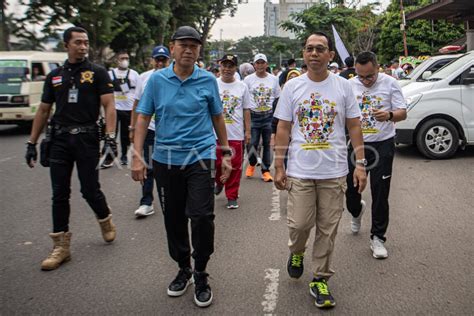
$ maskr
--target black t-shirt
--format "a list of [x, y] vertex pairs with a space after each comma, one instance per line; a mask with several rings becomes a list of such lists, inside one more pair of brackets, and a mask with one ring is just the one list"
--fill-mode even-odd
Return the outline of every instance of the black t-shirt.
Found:
[[[56, 103], [56, 108], [53, 117], [54, 123], [64, 126], [77, 126], [92, 125], [97, 121], [100, 111], [100, 96], [105, 94], [114, 93], [113, 85], [106, 69], [99, 65], [92, 63], [86, 59], [83, 62], [72, 64], [67, 61], [64, 65], [56, 69], [49, 73], [45, 81], [41, 102], [51, 104]], [[70, 102], [70, 90], [77, 89], [77, 103]]]
[[343, 71], [339, 74], [340, 76], [346, 78], [346, 79], [350, 79], [358, 75], [356, 74], [355, 69], [356, 68], [349, 68]]

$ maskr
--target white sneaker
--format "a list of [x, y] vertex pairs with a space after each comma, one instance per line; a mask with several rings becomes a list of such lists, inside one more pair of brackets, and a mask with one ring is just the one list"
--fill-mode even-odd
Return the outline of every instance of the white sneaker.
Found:
[[373, 257], [377, 259], [384, 259], [388, 257], [388, 253], [387, 250], [384, 245], [384, 241], [379, 238], [376, 236], [374, 236], [370, 243], [371, 243], [370, 247], [373, 252]]
[[138, 217], [148, 216], [154, 214], [153, 206], [151, 205], [142, 205], [136, 210], [135, 211], [135, 215]]
[[366, 208], [366, 202], [363, 200], [361, 200], [361, 207], [362, 205], [361, 211], [358, 217], [352, 217], [351, 224], [351, 231], [355, 234], [357, 234], [360, 230], [361, 224], [361, 220]]

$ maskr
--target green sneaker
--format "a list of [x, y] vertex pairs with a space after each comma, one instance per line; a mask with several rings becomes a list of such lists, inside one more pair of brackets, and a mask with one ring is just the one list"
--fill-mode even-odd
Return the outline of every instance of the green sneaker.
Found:
[[327, 282], [324, 278], [314, 278], [312, 282], [309, 284], [310, 288], [310, 293], [315, 299], [315, 305], [319, 308], [331, 308], [336, 305], [335, 301], [333, 297], [330, 293]]
[[304, 269], [303, 261], [304, 257], [304, 253], [300, 254], [295, 254], [291, 253], [288, 260], [287, 267], [288, 273], [291, 278], [300, 278], [303, 273]]

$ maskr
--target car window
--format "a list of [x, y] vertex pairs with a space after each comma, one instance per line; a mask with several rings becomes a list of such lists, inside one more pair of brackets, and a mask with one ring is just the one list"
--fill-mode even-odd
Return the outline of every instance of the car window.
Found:
[[31, 79], [33, 81], [44, 81], [46, 76], [45, 77], [45, 73], [43, 65], [41, 62], [32, 62]]
[[435, 63], [430, 67], [427, 70], [432, 72], [433, 73], [451, 61], [453, 59], [444, 59], [446, 60], [441, 60]]
[[469, 77], [473, 77], [474, 75], [474, 64], [470, 64], [472, 65], [469, 67], [453, 80], [450, 83], [450, 85], [460, 85], [463, 79], [469, 76]]
[[61, 65], [58, 63], [53, 63], [51, 62], [48, 64], [51, 71], [59, 67]]

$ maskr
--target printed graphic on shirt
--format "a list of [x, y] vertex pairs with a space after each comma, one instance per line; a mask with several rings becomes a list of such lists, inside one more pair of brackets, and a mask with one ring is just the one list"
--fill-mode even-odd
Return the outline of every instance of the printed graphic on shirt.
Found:
[[375, 95], [371, 95], [366, 91], [361, 95], [357, 95], [357, 99], [361, 112], [361, 125], [363, 134], [378, 134], [379, 130], [375, 127], [377, 122], [373, 114], [373, 109], [380, 109], [384, 106], [381, 104], [383, 99], [380, 97]]
[[83, 71], [85, 72], [81, 72], [81, 77], [80, 82], [83, 83], [88, 82], [92, 84], [94, 79], [93, 76], [94, 76], [94, 72], [90, 71]]
[[334, 123], [337, 115], [336, 108], [336, 103], [327, 99], [323, 99], [319, 93], [312, 93], [309, 100], [305, 100], [298, 104], [297, 114], [299, 130], [304, 136], [306, 143], [301, 146], [305, 150], [320, 150], [331, 149], [332, 147], [328, 140], [330, 135], [334, 132]]
[[253, 96], [256, 106], [255, 110], [253, 111], [259, 112], [263, 112], [272, 110], [272, 106], [273, 105], [269, 104], [272, 94], [273, 89], [264, 85], [264, 83], [260, 83], [258, 87], [254, 89], [253, 88], [252, 95]]
[[241, 102], [241, 98], [237, 96], [230, 94], [229, 90], [223, 90], [221, 94], [220, 94], [223, 106], [223, 110], [224, 118], [226, 124], [233, 124], [236, 122], [235, 117], [235, 111], [238, 107]]

